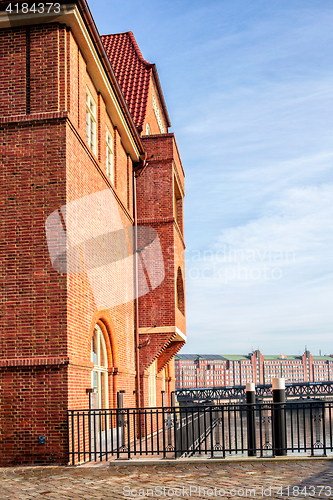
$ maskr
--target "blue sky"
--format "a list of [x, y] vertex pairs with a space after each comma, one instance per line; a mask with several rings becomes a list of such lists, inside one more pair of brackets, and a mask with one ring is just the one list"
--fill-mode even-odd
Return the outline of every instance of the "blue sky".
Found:
[[132, 30], [145, 59], [156, 64], [186, 174], [185, 223], [186, 250], [187, 344], [182, 353], [246, 353], [259, 347], [263, 353], [296, 354], [303, 352], [305, 344], [314, 353], [333, 353], [333, 131], [332, 116], [333, 94], [333, 3], [325, 0], [261, 0], [179, 1], [151, 0], [147, 2], [125, 1], [121, 4], [102, 0], [90, 0], [89, 5], [101, 35]]

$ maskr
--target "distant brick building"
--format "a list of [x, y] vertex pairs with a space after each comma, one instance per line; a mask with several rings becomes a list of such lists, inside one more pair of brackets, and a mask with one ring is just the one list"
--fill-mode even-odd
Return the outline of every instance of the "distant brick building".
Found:
[[[23, 14], [21, 1], [16, 10], [0, 17], [0, 52], [2, 72], [0, 91], [0, 127], [2, 151], [1, 184], [1, 259], [0, 414], [0, 464], [66, 462], [66, 411], [71, 408], [116, 407], [118, 391], [125, 391], [124, 402], [126, 407], [168, 405], [174, 385], [173, 357], [186, 341], [184, 287], [184, 252], [183, 219], [184, 173], [174, 136], [168, 129], [170, 123], [155, 65], [145, 62], [131, 32], [100, 37], [85, 0], [78, 0], [39, 14], [30, 10]], [[155, 264], [154, 257], [160, 250], [163, 266]], [[124, 263], [134, 262], [133, 277]], [[46, 445], [38, 444], [40, 435], [46, 435]], [[110, 218], [106, 214], [106, 200], [110, 200]]]
[[307, 349], [303, 355], [296, 356], [276, 355], [264, 355], [258, 350], [246, 355], [211, 355], [177, 354], [175, 361], [176, 389], [182, 388], [232, 386], [244, 385], [248, 382], [253, 382], [258, 385], [263, 384], [271, 384], [273, 378], [280, 377], [285, 378], [287, 383], [333, 381], [333, 355], [327, 356], [313, 356]]

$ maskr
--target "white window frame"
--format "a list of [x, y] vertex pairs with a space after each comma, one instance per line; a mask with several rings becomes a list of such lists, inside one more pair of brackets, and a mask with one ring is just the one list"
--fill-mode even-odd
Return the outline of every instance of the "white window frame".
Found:
[[[92, 383], [92, 388], [96, 390], [97, 394], [97, 402], [98, 408], [102, 408], [102, 393], [104, 396], [104, 407], [107, 408], [109, 404], [108, 381], [108, 370], [107, 351], [106, 344], [103, 333], [99, 325], [95, 325], [94, 334], [92, 339], [91, 350], [91, 360], [94, 364], [94, 366], [91, 377]], [[95, 337], [97, 349], [96, 357], [94, 360], [93, 343]], [[94, 384], [94, 376], [96, 376], [96, 380], [97, 384]]]
[[114, 184], [114, 179], [115, 175], [114, 168], [114, 138], [108, 127], [106, 127], [106, 172], [112, 184]]
[[95, 101], [93, 98], [91, 93], [87, 87], [86, 92], [86, 139], [87, 143], [90, 148], [96, 156], [97, 146], [97, 106]]

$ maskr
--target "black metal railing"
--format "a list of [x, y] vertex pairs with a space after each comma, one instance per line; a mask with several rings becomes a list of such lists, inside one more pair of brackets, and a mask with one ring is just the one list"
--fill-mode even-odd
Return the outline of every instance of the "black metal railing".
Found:
[[[246, 385], [241, 386], [223, 387], [187, 388], [176, 389], [176, 393], [178, 401], [191, 401], [210, 400], [214, 401], [221, 400], [241, 399], [245, 400], [246, 390]], [[324, 382], [313, 382], [287, 383], [285, 389], [287, 397], [297, 397], [318, 396], [333, 395], [333, 381], [326, 381]], [[257, 385], [255, 389], [256, 397], [260, 398], [265, 397], [272, 397], [272, 388], [271, 384], [265, 384], [263, 385]]]
[[228, 456], [252, 456], [269, 457], [290, 454], [325, 455], [333, 453], [333, 402], [316, 401], [302, 402], [241, 404], [180, 407], [111, 409], [93, 410], [68, 410], [68, 448], [69, 464], [75, 464], [90, 461], [100, 461], [115, 458], [125, 458], [153, 456], [164, 458], [176, 458], [190, 456], [208, 456], [212, 458], [224, 458]]

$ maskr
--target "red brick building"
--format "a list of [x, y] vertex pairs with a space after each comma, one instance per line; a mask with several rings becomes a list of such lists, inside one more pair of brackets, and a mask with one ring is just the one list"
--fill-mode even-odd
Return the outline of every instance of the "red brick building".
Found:
[[[174, 135], [168, 132], [170, 123], [155, 65], [145, 62], [131, 32], [100, 37], [85, 0], [54, 5], [50, 12], [33, 13], [31, 2], [17, 4], [16, 11], [0, 14], [1, 101], [0, 122], [2, 155], [1, 182], [1, 248], [0, 451], [0, 464], [67, 462], [66, 409], [117, 406], [117, 392], [124, 391], [125, 407], [170, 405], [170, 395], [174, 387], [174, 356], [185, 342], [184, 257], [183, 213], [184, 173]], [[46, 445], [39, 444], [39, 436], [46, 436]], [[1, 2], [3, 11], [10, 2]]]
[[274, 355], [264, 355], [258, 350], [247, 355], [211, 355], [177, 354], [175, 360], [176, 389], [183, 388], [233, 386], [245, 385], [249, 382], [253, 382], [257, 385], [271, 385], [273, 378], [282, 377], [289, 383], [333, 381], [333, 355], [326, 356], [314, 356], [307, 350], [300, 356]]

